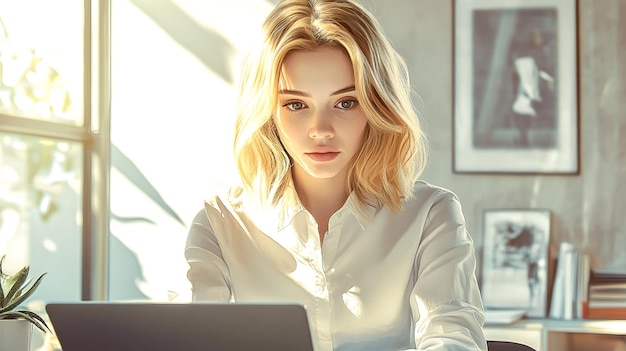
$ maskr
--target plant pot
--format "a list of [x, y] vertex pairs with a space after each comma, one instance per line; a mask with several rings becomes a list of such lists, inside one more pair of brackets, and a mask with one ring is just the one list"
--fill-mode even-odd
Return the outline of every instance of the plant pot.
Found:
[[30, 347], [32, 334], [32, 329], [33, 325], [28, 321], [24, 319], [16, 319], [10, 320], [0, 320], [0, 350], [23, 351], [30, 351]]

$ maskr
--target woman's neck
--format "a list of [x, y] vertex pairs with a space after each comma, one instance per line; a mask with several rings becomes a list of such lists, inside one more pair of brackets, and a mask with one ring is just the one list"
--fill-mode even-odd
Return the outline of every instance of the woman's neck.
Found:
[[336, 175], [336, 177], [323, 179], [310, 177], [308, 174], [301, 174], [294, 169], [292, 174], [294, 178], [294, 186], [303, 205], [313, 216], [316, 220], [318, 224], [321, 240], [328, 228], [328, 222], [330, 218], [345, 202], [349, 195], [346, 190], [346, 185], [345, 174]]

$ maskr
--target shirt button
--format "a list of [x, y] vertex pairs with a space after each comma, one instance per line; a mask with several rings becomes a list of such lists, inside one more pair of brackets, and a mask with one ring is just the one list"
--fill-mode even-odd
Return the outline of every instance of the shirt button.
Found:
[[335, 272], [335, 268], [331, 268], [329, 272], [330, 274], [334, 274]]

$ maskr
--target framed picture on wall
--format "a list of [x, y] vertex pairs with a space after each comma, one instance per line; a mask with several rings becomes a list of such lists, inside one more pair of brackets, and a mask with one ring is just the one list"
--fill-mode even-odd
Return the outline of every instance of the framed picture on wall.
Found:
[[577, 45], [576, 0], [454, 0], [454, 145], [453, 169], [455, 173], [540, 173], [577, 174], [579, 170], [577, 79]]
[[549, 246], [551, 230], [551, 211], [546, 209], [489, 209], [484, 211], [483, 220], [483, 253], [481, 281], [481, 288], [485, 309], [520, 309], [525, 311], [527, 317], [543, 318], [548, 315], [548, 293]]

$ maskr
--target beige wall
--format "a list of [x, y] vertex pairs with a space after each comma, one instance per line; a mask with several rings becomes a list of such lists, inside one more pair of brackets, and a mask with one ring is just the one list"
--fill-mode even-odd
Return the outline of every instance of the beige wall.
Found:
[[558, 242], [565, 240], [572, 241], [592, 253], [593, 268], [605, 268], [616, 264], [626, 270], [626, 185], [622, 184], [626, 179], [626, 0], [579, 0], [578, 16], [580, 84], [579, 108], [580, 128], [580, 174], [572, 176], [544, 175], [478, 175], [458, 174], [452, 173], [453, 67], [453, 0], [397, 0], [386, 2], [375, 0], [362, 0], [379, 18], [394, 43], [409, 65], [413, 84], [422, 101], [419, 108], [424, 117], [432, 148], [432, 157], [424, 179], [449, 188], [458, 194], [464, 208], [469, 231], [481, 248], [482, 212], [488, 208], [547, 208], [553, 211], [552, 253], [556, 253]]

